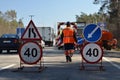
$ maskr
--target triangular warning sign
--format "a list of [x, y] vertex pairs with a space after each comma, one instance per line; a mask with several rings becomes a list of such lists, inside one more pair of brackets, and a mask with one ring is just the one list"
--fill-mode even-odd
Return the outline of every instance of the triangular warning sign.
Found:
[[42, 40], [42, 39], [37, 29], [32, 20], [31, 20], [28, 25], [23, 34], [21, 38], [23, 40]]

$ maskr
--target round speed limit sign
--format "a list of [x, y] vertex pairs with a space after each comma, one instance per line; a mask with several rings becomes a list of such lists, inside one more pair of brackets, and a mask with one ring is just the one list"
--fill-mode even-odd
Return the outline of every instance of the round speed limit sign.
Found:
[[88, 43], [90, 44], [86, 44], [83, 48], [82, 53], [82, 57], [87, 63], [91, 63], [91, 64], [99, 62], [102, 58], [103, 54], [103, 52], [102, 48], [98, 45], [94, 43]]
[[22, 45], [21, 46], [19, 53], [20, 58], [24, 63], [29, 64], [36, 64], [40, 59], [41, 61], [42, 53], [42, 49], [40, 45], [36, 42], [26, 42]]

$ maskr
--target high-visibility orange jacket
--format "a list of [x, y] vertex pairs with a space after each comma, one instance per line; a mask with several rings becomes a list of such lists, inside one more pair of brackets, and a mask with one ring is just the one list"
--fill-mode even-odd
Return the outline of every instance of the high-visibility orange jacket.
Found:
[[76, 38], [74, 29], [73, 29], [69, 27], [65, 27], [67, 28], [63, 29], [62, 34], [63, 43], [72, 43], [76, 42]]

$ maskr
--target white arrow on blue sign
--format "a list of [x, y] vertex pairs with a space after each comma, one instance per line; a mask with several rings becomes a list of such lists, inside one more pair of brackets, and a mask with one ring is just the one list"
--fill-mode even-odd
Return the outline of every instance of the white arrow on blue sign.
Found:
[[88, 25], [84, 28], [83, 33], [85, 40], [89, 42], [96, 42], [100, 39], [102, 34], [101, 30], [99, 26], [95, 24], [90, 24]]
[[83, 44], [84, 43], [84, 39], [80, 37], [77, 38], [77, 43], [79, 44]]

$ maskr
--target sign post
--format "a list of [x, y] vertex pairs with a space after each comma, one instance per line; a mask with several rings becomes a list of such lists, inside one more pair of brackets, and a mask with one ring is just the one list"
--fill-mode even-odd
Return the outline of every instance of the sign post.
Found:
[[41, 37], [39, 33], [32, 20], [31, 20], [28, 25], [23, 34], [21, 38], [22, 42], [23, 42], [20, 47], [19, 50], [20, 64], [20, 68], [18, 68], [19, 70], [23, 69], [24, 66], [21, 65], [25, 64], [32, 65], [37, 65], [39, 62], [39, 71], [41, 71], [43, 67], [42, 66], [41, 61], [42, 63], [41, 59], [42, 61], [42, 49], [41, 45], [38, 44], [41, 43], [42, 38]]
[[97, 44], [94, 42], [96, 42], [101, 38], [102, 32], [101, 34], [101, 29], [99, 28], [100, 27], [95, 24], [91, 24], [87, 26], [86, 26], [83, 31], [83, 33], [85, 40], [89, 43], [85, 44], [85, 45], [82, 49], [82, 54], [81, 52], [82, 60], [82, 64], [81, 68], [82, 70], [85, 69], [84, 62], [84, 61], [89, 64], [96, 64], [100, 62], [101, 60], [101, 64], [99, 68], [101, 70], [103, 70], [102, 63], [103, 51], [101, 47]]

